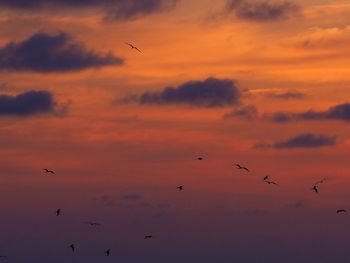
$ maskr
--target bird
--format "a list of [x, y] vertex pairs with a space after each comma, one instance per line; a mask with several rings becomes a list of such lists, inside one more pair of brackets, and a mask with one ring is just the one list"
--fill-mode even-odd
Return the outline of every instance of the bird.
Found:
[[202, 159], [203, 161], [203, 157], [198, 157], [197, 160], [201, 161]]
[[328, 180], [328, 178], [324, 178], [324, 179], [318, 181], [313, 185], [317, 185], [323, 183]]
[[147, 235], [143, 238], [146, 239], [150, 239], [154, 237], [151, 235]]
[[317, 185], [314, 185], [312, 189], [314, 191], [316, 192], [314, 193], [318, 193], [318, 190]]
[[348, 212], [344, 209], [340, 209], [339, 210], [338, 209], [336, 213], [338, 214], [340, 213], [344, 213]]
[[59, 216], [61, 212], [61, 209], [57, 209], [56, 212], [56, 216]]
[[239, 168], [241, 170], [242, 169], [247, 171], [247, 172], [251, 171], [246, 167], [242, 166], [239, 164], [235, 164], [238, 170]]
[[56, 173], [52, 170], [46, 169], [45, 167], [44, 172], [47, 173], [55, 174]]
[[177, 189], [179, 189], [181, 192], [183, 190], [183, 186], [181, 185], [182, 186], [178, 186]]
[[72, 252], [75, 252], [75, 246], [76, 245], [72, 244], [68, 247], [71, 248]]
[[102, 224], [95, 222], [85, 222], [85, 224], [87, 224], [91, 226], [99, 226]]
[[129, 43], [125, 42], [125, 44], [131, 47], [131, 49], [134, 49], [141, 53], [142, 53], [137, 47]]
[[272, 184], [273, 185], [279, 186], [278, 185], [276, 182], [265, 180], [264, 182], [270, 185]]
[[268, 181], [269, 177], [267, 174], [263, 179], [263, 181]]
[[107, 256], [110, 256], [110, 249], [107, 249], [105, 252]]

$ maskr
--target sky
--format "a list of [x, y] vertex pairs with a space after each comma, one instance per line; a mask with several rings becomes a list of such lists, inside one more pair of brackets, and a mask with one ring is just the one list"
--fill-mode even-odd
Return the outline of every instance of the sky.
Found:
[[[350, 70], [349, 65], [350, 17], [350, 2], [345, 0], [105, 0], [0, 0], [0, 193], [1, 221], [0, 256], [7, 256], [5, 262], [62, 263], [147, 262], [154, 263], [235, 262], [258, 263], [349, 263], [350, 223], [346, 214], [336, 214], [337, 209], [350, 209], [348, 158], [350, 147]], [[279, 186], [265, 184], [262, 178], [267, 175]], [[315, 193], [311, 188], [321, 179], [328, 179], [317, 185], [319, 192]], [[235, 163], [248, 167], [250, 172], [237, 169]], [[45, 174], [43, 168], [55, 170], [55, 174]], [[87, 221], [99, 222], [100, 226], [88, 226]], [[68, 248], [72, 243], [77, 248], [74, 253]], [[104, 254], [107, 249], [112, 250], [109, 258]], [[141, 52], [131, 48], [126, 43], [136, 46]], [[145, 235], [153, 235], [152, 239], [144, 239]], [[60, 217], [54, 213], [61, 208]]]

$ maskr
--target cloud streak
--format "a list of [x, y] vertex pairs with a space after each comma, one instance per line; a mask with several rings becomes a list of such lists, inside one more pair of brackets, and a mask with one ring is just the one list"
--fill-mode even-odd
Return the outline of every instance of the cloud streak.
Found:
[[318, 148], [328, 146], [335, 146], [337, 143], [337, 138], [334, 136], [322, 135], [318, 135], [310, 133], [303, 133], [291, 138], [284, 141], [277, 142], [273, 144], [257, 144], [253, 147], [256, 149], [272, 148], [280, 150], [286, 149], [305, 148]]
[[278, 123], [282, 123], [292, 121], [298, 121], [303, 120], [301, 121], [324, 120], [335, 120], [350, 121], [350, 103], [344, 103], [331, 107], [325, 111], [317, 111], [311, 110], [304, 112], [300, 113], [278, 112], [271, 115], [267, 116], [267, 118], [273, 121]]
[[70, 10], [81, 9], [102, 10], [109, 19], [118, 20], [127, 20], [134, 19], [139, 17], [173, 9], [179, 0], [0, 0], [0, 7], [18, 10], [33, 11], [52, 10], [66, 9]]
[[210, 108], [230, 106], [239, 104], [241, 95], [239, 90], [234, 81], [226, 79], [209, 78], [203, 81], [189, 81], [177, 87], [168, 87], [158, 92], [149, 91], [139, 95], [135, 95], [122, 99], [123, 102], [138, 102], [139, 104], [148, 105], [152, 104], [159, 105], [188, 105], [196, 107], [205, 107]]
[[0, 48], [0, 70], [17, 71], [28, 71], [45, 73], [46, 72], [61, 72], [76, 71], [91, 68], [99, 68], [111, 65], [123, 65], [123, 59], [116, 57], [110, 53], [106, 54], [99, 54], [94, 51], [87, 49], [83, 44], [75, 43], [67, 33], [62, 32], [57, 34], [52, 35], [44, 33], [37, 33], [26, 39], [21, 42], [12, 42]]
[[291, 92], [279, 93], [266, 93], [266, 97], [268, 97], [274, 99], [290, 100], [291, 99], [301, 99], [305, 98], [305, 94], [297, 91], [289, 91]]
[[295, 4], [288, 1], [281, 1], [259, 0], [228, 0], [226, 7], [226, 13], [230, 14], [234, 14], [237, 18], [251, 21], [260, 22], [280, 20], [287, 19], [298, 14], [300, 11], [300, 7]]

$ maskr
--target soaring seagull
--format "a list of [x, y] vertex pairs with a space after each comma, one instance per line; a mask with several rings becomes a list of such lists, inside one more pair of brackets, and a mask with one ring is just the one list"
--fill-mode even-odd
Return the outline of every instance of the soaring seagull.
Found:
[[55, 174], [56, 173], [52, 170], [46, 169], [45, 167], [44, 172], [47, 173]]
[[317, 185], [323, 183], [328, 180], [328, 178], [324, 178], [324, 179], [318, 181], [313, 185]]
[[73, 244], [72, 244], [68, 247], [73, 251], [71, 252], [75, 252], [75, 245]]
[[266, 180], [264, 182], [270, 185], [273, 185], [277, 186], [279, 185], [275, 182]]
[[129, 46], [130, 46], [131, 49], [134, 49], [141, 53], [142, 53], [137, 47], [127, 42], [124, 43]]
[[242, 166], [239, 164], [235, 164], [238, 170], [239, 168], [241, 170], [242, 169], [248, 171], [246, 172], [250, 172], [250, 170], [246, 167]]

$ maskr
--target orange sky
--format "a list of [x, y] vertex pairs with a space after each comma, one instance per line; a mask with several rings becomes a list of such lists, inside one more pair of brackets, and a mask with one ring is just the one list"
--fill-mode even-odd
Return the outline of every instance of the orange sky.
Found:
[[[76, 11], [21, 11], [4, 8], [0, 13], [0, 47], [10, 42], [21, 42], [38, 32], [50, 33], [67, 32], [73, 40], [100, 54], [109, 52], [124, 59], [126, 64], [66, 72], [0, 71], [0, 94], [13, 96], [32, 90], [48, 90], [53, 94], [57, 105], [64, 105], [69, 110], [65, 116], [50, 114], [23, 117], [4, 114], [0, 116], [0, 187], [7, 227], [15, 232], [15, 226], [29, 209], [25, 202], [36, 212], [48, 213], [57, 206], [65, 206], [74, 218], [84, 217], [92, 211], [97, 219], [107, 216], [118, 221], [122, 225], [133, 228], [132, 236], [147, 229], [134, 218], [145, 216], [146, 220], [160, 236], [173, 224], [199, 236], [185, 238], [184, 245], [195, 240], [204, 251], [207, 243], [200, 243], [203, 231], [213, 224], [229, 226], [229, 218], [242, 223], [241, 236], [247, 228], [247, 237], [259, 232], [256, 247], [267, 233], [258, 229], [248, 214], [269, 213], [264, 226], [282, 240], [281, 233], [291, 237], [297, 249], [297, 240], [305, 235], [304, 229], [311, 226], [313, 212], [318, 216], [348, 204], [348, 155], [350, 144], [350, 129], [348, 121], [323, 119], [312, 121], [293, 121], [285, 123], [275, 123], [268, 119], [269, 114], [280, 112], [300, 113], [312, 109], [321, 113], [336, 105], [349, 102], [350, 92], [349, 42], [350, 38], [350, 2], [343, 0], [311, 0], [299, 1], [300, 13], [288, 19], [261, 21], [248, 21], [224, 12], [226, 1], [194, 0], [181, 0], [175, 9], [148, 15], [128, 21], [104, 21], [100, 13], [93, 10]], [[178, 87], [189, 81], [203, 81], [210, 77], [234, 80], [241, 93], [240, 105], [254, 105], [259, 114], [251, 119], [233, 118], [225, 119], [224, 115], [241, 106], [201, 107], [179, 104], [159, 105], [144, 105], [137, 103], [116, 103], [122, 98], [147, 92], [159, 92], [168, 87]], [[322, 147], [277, 149], [273, 147], [257, 149], [253, 145], [282, 142], [304, 133], [338, 137], [336, 145]], [[294, 232], [278, 224], [279, 220], [290, 218], [288, 207], [301, 199], [311, 211], [298, 213], [295, 220], [305, 223], [294, 227]], [[154, 207], [146, 212], [135, 204], [119, 205], [121, 194], [137, 193]], [[115, 196], [119, 211], [110, 212], [107, 207], [98, 207], [102, 195]], [[330, 177], [329, 183], [320, 186], [323, 197], [314, 196], [310, 189], [314, 182], [325, 177]], [[340, 229], [324, 229], [330, 240], [350, 241]], [[260, 180], [267, 173], [280, 182], [282, 190], [263, 185]], [[7, 248], [12, 251], [14, 242], [25, 239], [20, 235], [6, 232]], [[303, 99], [280, 99], [272, 96], [289, 92], [303, 93]], [[233, 168], [234, 163], [246, 164], [252, 171], [249, 176]], [[57, 170], [57, 175], [51, 178], [41, 175], [45, 166]], [[41, 244], [56, 234], [46, 236], [44, 227], [35, 241]], [[217, 226], [217, 230], [226, 241], [236, 230], [223, 230]], [[172, 193], [179, 184], [186, 185], [185, 197]], [[176, 236], [167, 243], [187, 251]], [[131, 42], [141, 49], [142, 53], [130, 49], [124, 42]], [[268, 226], [268, 218], [278, 226], [276, 232]], [[312, 232], [317, 234], [323, 224], [318, 222]], [[152, 255], [143, 246], [141, 255]], [[101, 234], [100, 238], [106, 242], [112, 238]], [[163, 262], [161, 254], [151, 262]], [[204, 162], [196, 162], [197, 156], [204, 156]], [[335, 223], [334, 219], [325, 217], [326, 223]], [[328, 249], [333, 246], [330, 241], [323, 245]], [[121, 210], [125, 215], [116, 220]], [[218, 254], [220, 249], [210, 244]], [[44, 223], [50, 220], [46, 218], [38, 221]], [[131, 236], [127, 243], [132, 247]], [[253, 259], [249, 262], [266, 262]], [[30, 225], [38, 219], [34, 216]]]

